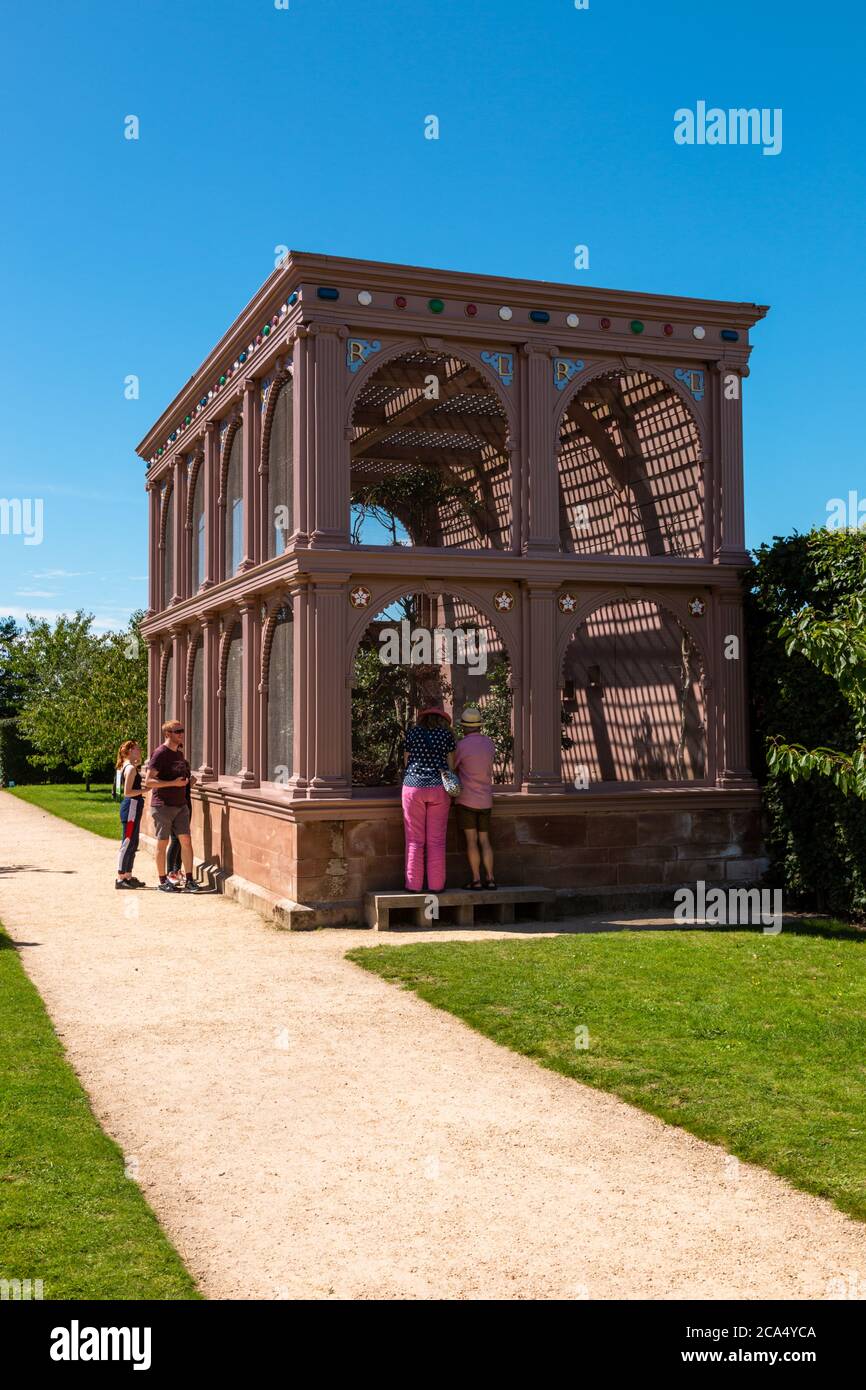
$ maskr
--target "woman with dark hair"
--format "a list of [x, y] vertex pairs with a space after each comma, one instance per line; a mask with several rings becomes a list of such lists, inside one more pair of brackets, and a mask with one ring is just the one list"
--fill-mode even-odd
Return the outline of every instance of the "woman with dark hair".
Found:
[[446, 838], [450, 801], [443, 773], [453, 781], [455, 740], [451, 728], [450, 716], [440, 706], [431, 706], [421, 710], [416, 724], [406, 730], [402, 802], [406, 842], [405, 877], [407, 892], [423, 891], [426, 864], [427, 889], [434, 893], [442, 891], [446, 878]]
[[121, 744], [117, 755], [116, 766], [120, 797], [121, 844], [115, 888], [128, 890], [144, 887], [144, 883], [131, 875], [139, 840], [139, 834], [144, 802], [143, 797], [141, 772], [142, 752], [135, 740], [128, 740]]

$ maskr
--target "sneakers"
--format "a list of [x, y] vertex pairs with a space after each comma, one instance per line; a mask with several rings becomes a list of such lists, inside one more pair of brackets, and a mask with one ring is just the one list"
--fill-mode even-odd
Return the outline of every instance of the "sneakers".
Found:
[[178, 888], [181, 886], [182, 875], [178, 872], [172, 872], [167, 875], [168, 881]]
[[162, 891], [172, 893], [176, 893], [180, 891], [177, 886], [168, 879], [164, 880], [166, 881], [158, 883], [158, 891]]
[[187, 893], [198, 893], [202, 891], [199, 885], [191, 878], [187, 878], [186, 882], [182, 890], [179, 890]]
[[134, 890], [139, 886], [138, 883], [130, 879], [116, 879], [115, 884], [115, 888], [121, 890]]
[[134, 876], [131, 876], [128, 881], [131, 885], [137, 888], [144, 888], [147, 886], [145, 882], [141, 880]]

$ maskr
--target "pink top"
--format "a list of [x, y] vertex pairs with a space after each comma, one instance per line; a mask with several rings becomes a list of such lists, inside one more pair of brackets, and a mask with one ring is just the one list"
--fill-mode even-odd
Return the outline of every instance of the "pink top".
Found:
[[456, 769], [461, 783], [461, 791], [456, 804], [480, 810], [492, 807], [492, 779], [495, 754], [495, 745], [489, 737], [478, 732], [466, 736], [457, 743], [455, 754]]

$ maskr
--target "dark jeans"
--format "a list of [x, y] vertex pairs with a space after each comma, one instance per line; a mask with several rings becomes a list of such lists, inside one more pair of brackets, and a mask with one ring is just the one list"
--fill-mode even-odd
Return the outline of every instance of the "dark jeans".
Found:
[[139, 841], [140, 827], [144, 804], [143, 797], [123, 797], [120, 806], [120, 817], [122, 838], [117, 870], [118, 874], [131, 873]]
[[182, 858], [180, 842], [176, 834], [172, 833], [170, 837], [166, 860], [166, 874], [177, 873], [181, 870]]

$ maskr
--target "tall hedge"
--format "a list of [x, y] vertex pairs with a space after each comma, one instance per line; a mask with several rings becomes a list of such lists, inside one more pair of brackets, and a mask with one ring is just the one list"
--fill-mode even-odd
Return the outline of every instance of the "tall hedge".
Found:
[[756, 565], [747, 575], [746, 607], [754, 772], [763, 783], [771, 872], [774, 882], [786, 889], [789, 904], [860, 915], [866, 912], [866, 803], [855, 795], [846, 796], [826, 778], [814, 775], [808, 781], [792, 782], [783, 774], [767, 771], [766, 739], [773, 734], [810, 748], [822, 746], [851, 754], [858, 744], [852, 713], [834, 681], [797, 653], [788, 656], [778, 630], [780, 622], [810, 603], [822, 616], [831, 617], [847, 598], [866, 594], [866, 531], [816, 531], [779, 538], [755, 552]]

